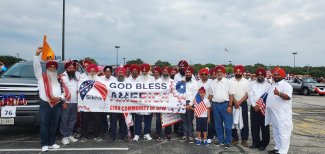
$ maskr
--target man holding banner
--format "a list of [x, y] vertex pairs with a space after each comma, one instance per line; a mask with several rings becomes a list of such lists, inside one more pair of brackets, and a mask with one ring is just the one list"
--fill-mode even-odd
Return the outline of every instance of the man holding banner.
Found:
[[[265, 125], [265, 111], [263, 112], [261, 108], [256, 102], [266, 93], [267, 93], [271, 85], [271, 84], [267, 82], [265, 78], [266, 76], [266, 72], [264, 68], [260, 68], [258, 69], [257, 69], [255, 75], [256, 73], [257, 80], [253, 81], [249, 83], [248, 98], [250, 100], [251, 104], [250, 114], [251, 124], [251, 129], [252, 139], [253, 141], [251, 147], [250, 145], [250, 149], [254, 149], [258, 148], [259, 151], [264, 151], [268, 145], [270, 140], [270, 132], [269, 125]], [[260, 138], [260, 130], [262, 135], [262, 141]], [[263, 103], [265, 103], [264, 100]]]
[[[184, 80], [178, 82], [185, 82], [186, 92], [185, 91], [186, 101], [186, 105], [189, 105], [191, 101], [193, 101], [198, 90], [198, 84], [194, 77], [192, 78], [194, 70], [192, 67], [188, 66], [188, 67], [183, 68], [182, 72], [185, 72], [185, 80]], [[187, 139], [189, 143], [194, 143], [194, 130], [193, 123], [194, 115], [194, 111], [190, 109], [186, 109], [186, 113], [181, 115], [182, 119], [183, 131], [184, 135], [183, 136], [180, 140], [181, 142], [185, 142]]]
[[[138, 141], [141, 133], [142, 127], [142, 119], [144, 119], [144, 139], [148, 140], [152, 140], [151, 136], [150, 135], [151, 129], [152, 113], [138, 113], [136, 114], [135, 115], [135, 135], [133, 139], [134, 141]], [[142, 74], [138, 77], [136, 81], [139, 82], [155, 82], [154, 77], [150, 76], [149, 73], [150, 69], [150, 65], [146, 63], [142, 64], [141, 63], [140, 69]]]

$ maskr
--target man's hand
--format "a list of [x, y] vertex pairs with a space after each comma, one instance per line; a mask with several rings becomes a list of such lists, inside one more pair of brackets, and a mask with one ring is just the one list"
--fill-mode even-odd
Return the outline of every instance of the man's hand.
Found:
[[238, 109], [240, 105], [240, 102], [236, 100], [234, 100], [235, 109]]
[[260, 111], [260, 107], [257, 105], [255, 105], [254, 109], [256, 112]]
[[208, 124], [210, 124], [210, 118], [208, 118], [207, 121]]
[[232, 112], [232, 107], [230, 106], [227, 107], [227, 112], [231, 114]]
[[57, 102], [61, 101], [61, 98], [59, 97], [52, 97], [54, 98], [50, 98], [50, 102]]
[[38, 47], [36, 51], [36, 54], [34, 55], [39, 56], [42, 51], [42, 47]]
[[274, 95], [279, 95], [280, 93], [276, 87], [275, 87], [274, 91]]
[[63, 103], [62, 105], [62, 109], [65, 110], [66, 110], [68, 106], [67, 107], [67, 103]]

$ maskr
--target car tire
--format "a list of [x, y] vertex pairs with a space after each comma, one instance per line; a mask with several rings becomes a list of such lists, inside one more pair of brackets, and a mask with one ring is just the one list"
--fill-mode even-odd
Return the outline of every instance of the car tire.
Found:
[[320, 96], [324, 96], [324, 94], [319, 94]]
[[310, 94], [308, 89], [306, 88], [305, 88], [302, 90], [302, 94], [306, 96]]

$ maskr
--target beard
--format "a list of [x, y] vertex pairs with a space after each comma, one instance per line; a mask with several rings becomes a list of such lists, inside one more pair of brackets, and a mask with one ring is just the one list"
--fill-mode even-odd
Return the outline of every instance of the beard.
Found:
[[176, 74], [173, 74], [169, 76], [171, 77], [169, 78], [174, 79], [175, 75]]
[[68, 71], [65, 73], [67, 73], [69, 80], [77, 80], [76, 76], [74, 71], [70, 71], [72, 72]]
[[169, 75], [168, 74], [164, 74], [162, 75], [163, 79], [168, 79], [169, 77]]
[[188, 76], [190, 77], [186, 76], [185, 78], [186, 82], [192, 81], [191, 80], [192, 76]]
[[179, 74], [180, 72], [181, 76], [185, 76], [185, 71], [182, 69], [180, 69]]
[[89, 81], [90, 80], [96, 80], [96, 78], [97, 74], [88, 74]]
[[283, 79], [281, 78], [274, 78], [274, 80], [276, 83], [281, 81]]
[[51, 84], [55, 85], [59, 85], [57, 73], [57, 71], [51, 71], [47, 70], [47, 75]]
[[238, 79], [242, 78], [242, 75], [240, 74], [235, 74], [235, 78]]
[[259, 83], [262, 83], [266, 80], [263, 78], [258, 78], [255, 80]]
[[125, 77], [121, 75], [117, 77], [117, 79], [119, 82], [123, 82], [125, 78], [123, 78]]

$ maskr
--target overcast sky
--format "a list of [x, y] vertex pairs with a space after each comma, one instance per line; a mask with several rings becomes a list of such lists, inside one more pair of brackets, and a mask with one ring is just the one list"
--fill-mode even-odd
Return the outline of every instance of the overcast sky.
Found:
[[[66, 0], [66, 18], [65, 55], [66, 59], [81, 59], [85, 57], [91, 57], [95, 59], [101, 64], [116, 64], [116, 50], [114, 46], [120, 45], [118, 64], [123, 63], [123, 56], [128, 60], [140, 58], [145, 62], [152, 64], [158, 60], [167, 61], [175, 65], [181, 59], [187, 59], [191, 64], [200, 63], [208, 63], [221, 64], [230, 61], [234, 64], [249, 64], [262, 63], [266, 65], [286, 65], [293, 66], [293, 52], [299, 52], [296, 56], [296, 66], [303, 66], [308, 65], [315, 66], [325, 66], [325, 0], [190, 0]], [[44, 34], [46, 34], [50, 45], [57, 55], [61, 55], [62, 29], [62, 0], [0, 0], [0, 55], [8, 55], [17, 56], [17, 52], [21, 58], [32, 60], [36, 48], [42, 44]], [[225, 55], [225, 47], [230, 52]]]

